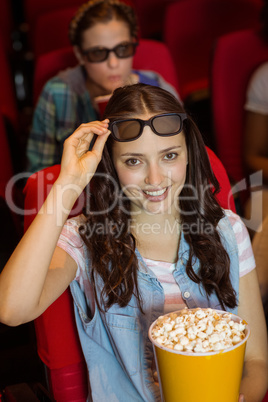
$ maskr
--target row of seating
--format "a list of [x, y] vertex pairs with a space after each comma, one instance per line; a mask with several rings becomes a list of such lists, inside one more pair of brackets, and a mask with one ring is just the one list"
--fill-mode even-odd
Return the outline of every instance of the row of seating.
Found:
[[[179, 0], [175, 1], [169, 0], [131, 0], [124, 0], [132, 3], [137, 13], [141, 30], [140, 34], [141, 38], [161, 39], [166, 43], [174, 61], [178, 78], [181, 97], [185, 100], [189, 96], [197, 91], [209, 90], [209, 80], [210, 64], [213, 48], [218, 37], [237, 30], [252, 28], [257, 29], [259, 22], [259, 15], [263, 0]], [[68, 31], [69, 22], [79, 6], [85, 1], [81, 0], [43, 0], [39, 1], [31, 0], [22, 0], [24, 15], [24, 20], [28, 28], [28, 47], [33, 53], [35, 60], [44, 53], [63, 47], [69, 46]], [[2, 30], [10, 33], [14, 24], [11, 17], [11, 9], [9, 0], [2, 0], [0, 8], [3, 21]]]
[[[173, 58], [179, 83], [180, 94], [183, 100], [197, 92], [208, 90], [209, 84], [210, 63], [215, 42], [217, 38], [227, 33], [243, 29], [257, 28], [259, 23], [259, 14], [261, 7], [261, 0], [189, 0], [167, 1], [159, 0], [155, 2], [134, 0], [133, 3], [137, 13], [141, 29], [140, 36], [144, 38], [161, 38], [166, 44]], [[68, 0], [64, 5], [58, 0], [53, 7], [52, 1], [42, 2], [34, 2], [35, 6], [31, 8], [32, 0], [24, 0], [26, 17], [29, 22], [29, 43], [36, 61], [40, 55], [69, 45], [68, 32], [69, 23], [82, 0]], [[150, 16], [154, 9], [154, 17]]]

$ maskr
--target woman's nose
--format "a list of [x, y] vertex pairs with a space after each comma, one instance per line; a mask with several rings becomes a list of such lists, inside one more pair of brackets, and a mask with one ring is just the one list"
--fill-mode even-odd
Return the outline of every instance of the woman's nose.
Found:
[[111, 51], [108, 56], [107, 62], [109, 67], [112, 68], [117, 67], [117, 66], [119, 62], [119, 60], [115, 53], [112, 51]]
[[149, 185], [152, 185], [157, 186], [161, 184], [162, 183], [163, 177], [160, 167], [156, 164], [151, 164], [153, 165], [148, 166], [147, 173], [145, 179], [145, 183]]

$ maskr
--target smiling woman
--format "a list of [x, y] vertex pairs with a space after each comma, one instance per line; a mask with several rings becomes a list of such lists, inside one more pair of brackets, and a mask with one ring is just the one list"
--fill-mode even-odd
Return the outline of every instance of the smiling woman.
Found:
[[[77, 327], [88, 371], [90, 399], [98, 401], [113, 397], [119, 401], [161, 401], [159, 386], [155, 381], [152, 345], [148, 337], [148, 330], [152, 322], [162, 313], [183, 308], [209, 307], [237, 313], [249, 323], [251, 334], [247, 344], [244, 372], [240, 392], [245, 395], [247, 402], [260, 401], [266, 392], [267, 382], [267, 336], [251, 244], [245, 227], [237, 215], [221, 208], [215, 196], [219, 186], [211, 168], [201, 134], [178, 100], [169, 92], [155, 86], [137, 84], [116, 88], [107, 106], [104, 120], [82, 124], [65, 142], [60, 174], [53, 186], [42, 208], [11, 257], [0, 277], [0, 320], [12, 326], [38, 317], [70, 285], [74, 302]], [[73, 205], [86, 186], [90, 189], [84, 213], [75, 218], [67, 219]], [[127, 132], [121, 137], [121, 123], [130, 121], [136, 125]], [[95, 139], [90, 152], [85, 144]], [[177, 123], [169, 125], [171, 115]]]

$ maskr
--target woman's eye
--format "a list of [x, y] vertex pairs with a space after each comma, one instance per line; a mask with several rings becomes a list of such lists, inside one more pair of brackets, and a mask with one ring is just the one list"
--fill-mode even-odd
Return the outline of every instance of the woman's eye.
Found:
[[139, 164], [140, 162], [139, 160], [135, 159], [129, 159], [125, 161], [126, 165], [131, 166], [135, 166]]
[[178, 155], [177, 153], [168, 153], [170, 154], [166, 154], [164, 158], [164, 159], [171, 160], [175, 159]]

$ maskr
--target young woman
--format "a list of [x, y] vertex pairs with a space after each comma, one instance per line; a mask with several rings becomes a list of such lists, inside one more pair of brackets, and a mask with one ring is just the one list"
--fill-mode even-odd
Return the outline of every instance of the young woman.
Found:
[[33, 172], [55, 164], [60, 163], [64, 141], [80, 124], [100, 119], [98, 105], [98, 101], [111, 94], [115, 88], [128, 84], [140, 82], [165, 88], [177, 96], [175, 89], [163, 80], [161, 76], [151, 71], [136, 71], [132, 69], [133, 58], [138, 42], [138, 27], [134, 10], [124, 2], [119, 0], [90, 0], [81, 6], [71, 22], [69, 32], [70, 41], [73, 46], [79, 65], [61, 72], [55, 77], [48, 81], [41, 94], [34, 114], [32, 127], [27, 146], [27, 155], [29, 163], [29, 171]]
[[[238, 314], [248, 322], [251, 328], [251, 334], [247, 346], [240, 401], [245, 397], [247, 402], [261, 401], [267, 389], [267, 344], [265, 323], [250, 241], [246, 229], [238, 216], [230, 211], [221, 209], [211, 189], [217, 190], [219, 186], [212, 172], [202, 138], [197, 128], [175, 97], [159, 87], [137, 84], [116, 89], [107, 106], [104, 120], [83, 124], [65, 141], [60, 174], [42, 208], [9, 260], [0, 277], [0, 320], [8, 325], [16, 325], [35, 319], [70, 285], [74, 300], [78, 332], [87, 364], [93, 400], [144, 401], [160, 401], [159, 388], [154, 380], [152, 367], [153, 355], [152, 346], [147, 335], [150, 324], [162, 313], [186, 307], [193, 308], [198, 306], [224, 309]], [[90, 182], [89, 196], [83, 215], [67, 221], [68, 214], [79, 195]]]

